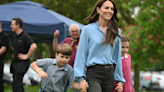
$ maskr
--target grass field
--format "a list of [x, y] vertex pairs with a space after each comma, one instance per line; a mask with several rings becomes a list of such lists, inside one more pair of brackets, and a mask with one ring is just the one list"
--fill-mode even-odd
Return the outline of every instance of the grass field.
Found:
[[[24, 88], [25, 92], [39, 92], [40, 85], [35, 85], [37, 86], [24, 86]], [[5, 91], [3, 92], [12, 92], [12, 86], [10, 85], [4, 85], [4, 89]], [[162, 91], [139, 91], [142, 92], [164, 92]], [[71, 88], [69, 88], [68, 87], [67, 92], [73, 92]]]
[[[39, 92], [40, 85], [35, 85], [37, 86], [24, 86], [24, 88], [25, 92]], [[6, 85], [5, 83], [4, 88], [4, 92], [12, 92], [12, 86], [10, 85]], [[67, 92], [73, 92], [71, 88], [69, 88], [68, 87]]]
[[[36, 85], [38, 86], [24, 86], [25, 92], [38, 92], [38, 91], [40, 87], [40, 85]], [[10, 85], [4, 85], [4, 92], [12, 92], [12, 86]]]

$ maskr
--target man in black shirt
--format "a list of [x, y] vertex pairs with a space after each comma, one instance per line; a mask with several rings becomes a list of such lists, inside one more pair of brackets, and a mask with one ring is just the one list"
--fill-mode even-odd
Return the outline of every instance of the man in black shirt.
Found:
[[13, 37], [13, 61], [11, 65], [10, 72], [13, 73], [13, 82], [12, 89], [13, 87], [13, 92], [24, 92], [22, 80], [24, 75], [28, 69], [30, 63], [29, 59], [31, 56], [35, 51], [37, 47], [37, 46], [31, 38], [27, 33], [23, 31], [22, 27], [23, 25], [23, 21], [19, 18], [16, 18], [12, 19], [12, 21], [11, 25], [12, 31], [16, 33]]
[[7, 50], [9, 46], [9, 39], [8, 34], [7, 34], [4, 32], [2, 32], [2, 24], [0, 20], [0, 92], [4, 92], [3, 79], [3, 72], [4, 64], [4, 60], [6, 56]]

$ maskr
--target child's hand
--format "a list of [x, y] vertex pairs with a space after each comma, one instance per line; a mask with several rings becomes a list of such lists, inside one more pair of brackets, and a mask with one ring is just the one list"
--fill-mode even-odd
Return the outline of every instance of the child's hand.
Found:
[[42, 78], [48, 78], [48, 74], [46, 72], [42, 71], [39, 73], [39, 76]]
[[86, 92], [86, 89], [89, 87], [88, 82], [87, 82], [84, 80], [83, 79], [80, 83], [80, 91], [82, 92]]
[[118, 82], [120, 83], [117, 83], [117, 87], [114, 89], [118, 91], [116, 92], [122, 92], [123, 91], [123, 87], [122, 83]]
[[123, 90], [123, 88], [119, 88], [118, 87], [117, 92], [122, 92]]
[[88, 82], [86, 82], [85, 85], [82, 85], [81, 88], [85, 90], [82, 90], [82, 92], [86, 92], [86, 89], [90, 88], [89, 87]]
[[81, 80], [85, 82], [82, 83], [85, 83], [80, 86], [80, 83], [79, 83], [75, 81], [74, 81], [71, 83], [74, 88], [80, 90], [82, 92], [86, 92], [86, 89], [89, 87], [87, 82], [85, 80]]

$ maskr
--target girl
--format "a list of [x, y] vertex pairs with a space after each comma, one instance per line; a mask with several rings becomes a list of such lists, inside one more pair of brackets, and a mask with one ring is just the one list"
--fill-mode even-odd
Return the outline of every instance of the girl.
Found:
[[132, 84], [131, 71], [131, 58], [130, 54], [127, 53], [129, 49], [130, 41], [129, 37], [127, 37], [127, 36], [122, 34], [121, 36], [122, 40], [122, 50], [121, 48], [122, 53], [121, 56], [122, 60], [122, 64], [123, 76], [126, 81], [123, 85], [123, 91], [121, 92], [135, 92], [135, 91]]
[[121, 36], [122, 40], [122, 55], [121, 53], [122, 61], [123, 75], [123, 76], [126, 81], [123, 85], [123, 92], [135, 92], [135, 91], [132, 84], [131, 71], [131, 58], [130, 54], [127, 53], [129, 49], [130, 41], [129, 37], [127, 37], [127, 36], [122, 34]]

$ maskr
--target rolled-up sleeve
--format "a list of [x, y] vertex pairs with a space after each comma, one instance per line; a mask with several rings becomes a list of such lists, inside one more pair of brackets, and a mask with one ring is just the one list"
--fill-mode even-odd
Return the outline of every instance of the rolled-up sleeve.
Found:
[[44, 72], [47, 68], [47, 58], [43, 58], [45, 59], [37, 59], [37, 63], [38, 67], [42, 68]]
[[86, 66], [88, 51], [88, 38], [87, 34], [88, 36], [87, 32], [86, 27], [83, 27], [82, 32], [81, 34], [79, 43], [78, 48], [76, 54], [74, 66], [74, 81], [80, 82], [80, 81], [85, 79], [86, 75]]
[[[121, 51], [122, 45], [121, 47], [122, 42], [120, 37], [119, 37], [117, 37], [116, 40], [116, 46], [114, 55], [114, 59], [116, 62], [116, 64], [114, 76], [115, 80], [120, 82], [125, 83], [125, 79], [123, 77], [122, 64], [121, 55]], [[121, 37], [121, 31], [122, 30], [118, 29], [119, 30], [119, 34]]]

